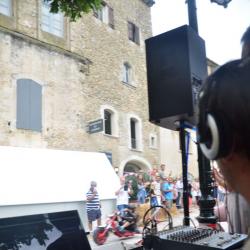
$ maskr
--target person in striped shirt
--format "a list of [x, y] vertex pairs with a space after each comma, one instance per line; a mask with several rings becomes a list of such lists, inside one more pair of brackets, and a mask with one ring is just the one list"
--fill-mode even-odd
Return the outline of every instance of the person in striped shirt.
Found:
[[100, 226], [101, 224], [101, 213], [99, 196], [96, 187], [97, 187], [97, 183], [95, 181], [91, 181], [90, 186], [90, 188], [86, 195], [86, 206], [88, 221], [89, 230], [92, 231], [92, 223], [97, 220], [97, 225]]

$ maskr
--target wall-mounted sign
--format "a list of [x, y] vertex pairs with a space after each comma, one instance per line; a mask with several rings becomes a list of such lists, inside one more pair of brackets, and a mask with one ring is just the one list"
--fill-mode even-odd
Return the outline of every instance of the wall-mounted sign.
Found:
[[103, 119], [99, 119], [91, 122], [89, 122], [88, 129], [88, 133], [95, 133], [103, 131]]

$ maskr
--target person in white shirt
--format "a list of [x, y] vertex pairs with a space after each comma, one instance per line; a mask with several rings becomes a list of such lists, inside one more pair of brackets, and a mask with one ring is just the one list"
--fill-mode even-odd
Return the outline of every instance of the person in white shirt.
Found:
[[121, 176], [120, 179], [120, 187], [115, 193], [115, 194], [117, 197], [117, 209], [122, 212], [125, 208], [128, 208], [129, 201], [129, 197], [132, 193], [132, 187], [130, 182], [126, 182], [126, 180], [124, 176]]

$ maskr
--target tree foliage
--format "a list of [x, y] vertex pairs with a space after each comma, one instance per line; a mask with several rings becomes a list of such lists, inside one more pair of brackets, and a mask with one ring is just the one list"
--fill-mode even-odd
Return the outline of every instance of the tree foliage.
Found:
[[100, 8], [102, 0], [44, 0], [44, 2], [48, 3], [50, 6], [50, 12], [54, 13], [63, 12], [65, 16], [69, 17], [71, 21], [75, 21], [79, 18], [85, 13], [87, 13], [91, 11], [92, 10], [96, 10]]

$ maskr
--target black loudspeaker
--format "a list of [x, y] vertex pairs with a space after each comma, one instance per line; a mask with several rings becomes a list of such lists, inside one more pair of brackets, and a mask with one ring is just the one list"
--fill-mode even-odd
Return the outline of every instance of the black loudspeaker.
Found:
[[148, 39], [145, 41], [146, 45], [146, 57], [147, 67], [148, 87], [149, 109], [149, 120], [159, 126], [177, 131], [179, 127], [179, 121], [185, 121], [192, 125], [197, 125], [197, 111], [198, 93], [201, 87], [202, 82], [207, 75], [207, 65], [205, 47], [205, 42], [191, 27], [185, 25], [172, 30]]

